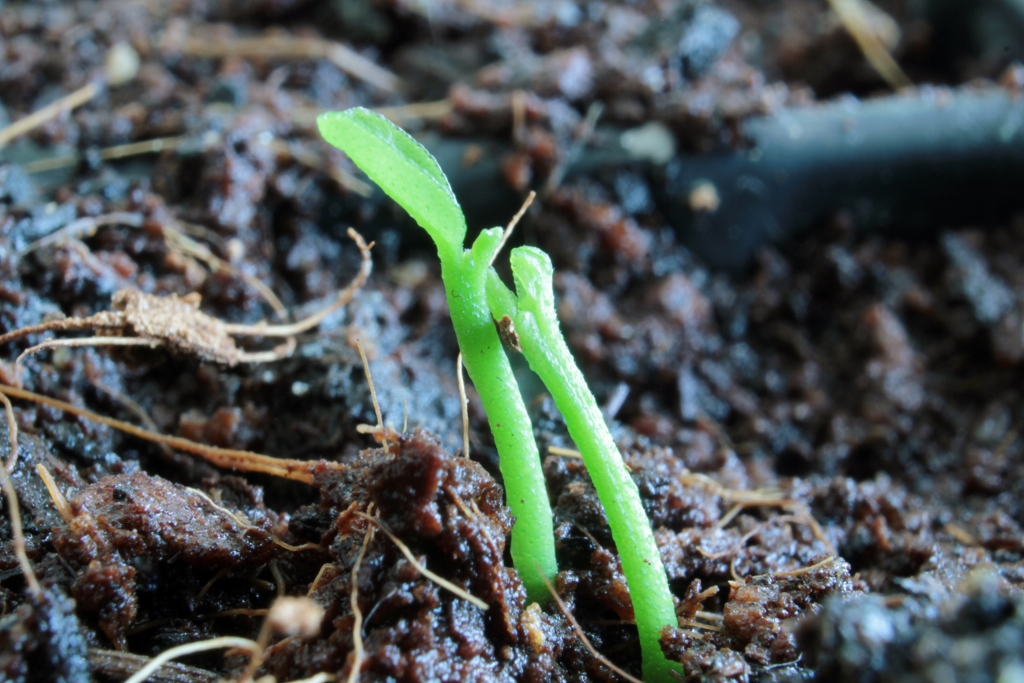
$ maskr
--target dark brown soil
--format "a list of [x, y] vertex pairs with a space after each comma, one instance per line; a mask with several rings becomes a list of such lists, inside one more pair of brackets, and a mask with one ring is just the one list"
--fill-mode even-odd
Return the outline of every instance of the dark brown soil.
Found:
[[[0, 128], [94, 81], [98, 93], [0, 148], [0, 334], [47, 320], [105, 312], [119, 290], [201, 299], [203, 312], [230, 323], [278, 322], [275, 306], [253, 282], [271, 289], [296, 320], [328, 304], [358, 272], [361, 254], [345, 233], [350, 225], [375, 242], [373, 277], [346, 308], [327, 317], [284, 361], [228, 366], [159, 348], [57, 348], [13, 360], [42, 334], [0, 348], [0, 381], [195, 441], [317, 463], [313, 485], [232, 473], [52, 408], [15, 400], [21, 450], [12, 479], [20, 499], [28, 553], [45, 593], [31, 596], [14, 556], [8, 515], [0, 516], [0, 679], [7, 681], [120, 681], [168, 647], [223, 635], [255, 638], [277, 593], [311, 597], [327, 611], [318, 636], [274, 641], [262, 670], [282, 683], [324, 672], [347, 677], [355, 660], [353, 590], [362, 616], [361, 681], [604, 681], [617, 675], [589, 653], [560, 612], [529, 605], [506, 548], [511, 525], [486, 421], [470, 387], [471, 461], [454, 454], [463, 445], [454, 338], [434, 257], [423, 236], [315, 133], [315, 114], [357, 105], [387, 109], [439, 156], [475, 228], [508, 220], [528, 187], [542, 195], [515, 237], [553, 255], [562, 327], [612, 426], [647, 508], [679, 606], [680, 624], [663, 635], [664, 650], [695, 681], [1017, 681], [1024, 670], [1024, 441], [1020, 439], [1024, 346], [1024, 220], [949, 225], [937, 216], [925, 235], [881, 234], [853, 210], [820, 217], [813, 232], [762, 248], [743, 274], [710, 270], [673, 227], [664, 192], [670, 170], [605, 154], [620, 131], [659, 121], [691, 160], [744, 146], [744, 121], [840, 95], [887, 96], [887, 87], [821, 1], [455, 2], [252, 0], [157, 3], [105, 1], [0, 3]], [[562, 571], [555, 587], [598, 651], [636, 676], [640, 659], [631, 602], [604, 513], [580, 459], [550, 454], [544, 463]], [[986, 30], [1004, 2], [978, 3], [974, 14], [945, 2], [878, 1], [899, 33], [893, 54], [914, 82], [958, 87], [977, 78], [1019, 94], [1024, 87], [1018, 42], [1001, 53]], [[162, 669], [155, 681], [210, 680], [241, 675], [248, 658], [215, 650]], [[557, 410], [518, 358], [541, 449], [572, 446]], [[365, 346], [385, 421], [399, 435], [382, 447], [356, 428], [376, 421], [355, 341]], [[420, 574], [382, 529], [403, 542], [418, 561], [488, 604], [484, 611]], [[388, 68], [402, 82], [352, 66], [352, 57], [308, 48], [323, 39], [355, 48], [357, 59]], [[71, 509], [63, 520], [35, 468], [52, 472]], [[266, 56], [273, 42], [295, 37], [312, 53]], [[57, 231], [84, 217], [100, 224], [56, 239]], [[714, 196], [691, 196], [692, 211], [708, 211]], [[277, 342], [241, 341], [246, 350], [267, 350]], [[256, 55], [237, 39], [263, 38]], [[380, 530], [356, 512], [379, 514]]]

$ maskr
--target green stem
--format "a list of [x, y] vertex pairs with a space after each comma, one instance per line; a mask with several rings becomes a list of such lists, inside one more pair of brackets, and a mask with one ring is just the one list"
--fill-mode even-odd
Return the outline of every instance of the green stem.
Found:
[[529, 600], [544, 603], [549, 597], [546, 586], [538, 571], [550, 580], [557, 572], [551, 510], [539, 455], [530, 420], [510, 364], [495, 328], [487, 302], [486, 287], [491, 258], [500, 241], [501, 229], [484, 230], [471, 248], [457, 255], [439, 252], [451, 317], [466, 368], [481, 398], [499, 455], [499, 466], [504, 480], [507, 502], [516, 520], [512, 531], [511, 552], [514, 564], [521, 576]]
[[659, 641], [663, 627], [677, 625], [673, 599], [652, 530], [635, 485], [596, 403], [561, 334], [555, 313], [552, 280], [553, 270], [548, 256], [538, 248], [522, 247], [512, 251], [511, 262], [518, 298], [511, 294], [492, 270], [488, 283], [488, 299], [495, 317], [510, 315], [513, 319], [523, 352], [531, 368], [543, 381], [564, 418], [570, 435], [582, 454], [588, 472], [605, 511], [631, 596], [642, 649], [644, 680], [653, 682], [675, 681], [672, 670], [683, 671], [664, 657]]
[[411, 215], [437, 245], [452, 320], [467, 370], [483, 402], [497, 447], [509, 507], [516, 518], [512, 533], [511, 554], [531, 601], [546, 602], [549, 594], [539, 572], [549, 579], [557, 572], [551, 510], [532, 427], [514, 376], [490, 316], [486, 292], [487, 274], [500, 240], [500, 229], [484, 231], [469, 252], [463, 248], [466, 234], [465, 218], [439, 164], [422, 145], [382, 116], [358, 107], [342, 112], [327, 112], [316, 119], [325, 140], [347, 153], [360, 168]]

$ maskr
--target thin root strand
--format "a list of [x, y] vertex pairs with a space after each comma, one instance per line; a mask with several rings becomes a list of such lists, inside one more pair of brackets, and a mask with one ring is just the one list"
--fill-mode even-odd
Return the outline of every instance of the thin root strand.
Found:
[[41, 464], [37, 464], [36, 470], [44, 484], [58, 513], [65, 524], [70, 524], [74, 517], [71, 507], [63, 493], [59, 489], [55, 480], [46, 467]]
[[576, 619], [569, 610], [548, 579], [538, 568], [538, 573], [541, 577], [553, 599], [556, 603], [560, 611], [569, 623], [577, 636], [592, 656], [624, 679], [632, 683], [641, 683], [643, 682], [623, 670], [597, 651], [586, 636]]
[[384, 533], [388, 536], [412, 566], [424, 576], [430, 580], [448, 590], [457, 596], [475, 605], [483, 610], [487, 610], [488, 606], [486, 602], [472, 595], [467, 591], [429, 570], [418, 561], [407, 546], [401, 541], [379, 520], [359, 511], [353, 513], [376, 525]]
[[351, 575], [350, 605], [354, 618], [352, 630], [353, 638], [353, 648], [351, 668], [346, 683], [357, 683], [364, 655], [364, 648], [362, 636], [363, 615], [359, 605], [359, 586], [358, 575], [362, 562], [365, 557], [369, 544], [372, 540], [376, 527], [368, 525], [364, 535], [360, 550], [353, 564]]
[[[11, 475], [6, 468], [0, 468], [0, 486], [7, 498], [13, 548], [18, 563], [30, 592], [37, 600], [42, 598], [43, 592], [27, 555], [19, 502], [16, 490], [11, 479]], [[9, 425], [14, 421], [13, 408], [5, 396], [4, 405]], [[16, 431], [11, 431], [11, 448], [16, 450], [17, 444]]]

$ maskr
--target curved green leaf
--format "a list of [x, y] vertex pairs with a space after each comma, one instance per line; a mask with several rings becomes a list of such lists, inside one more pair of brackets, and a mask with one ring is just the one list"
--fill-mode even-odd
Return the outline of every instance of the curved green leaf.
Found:
[[386, 118], [363, 108], [353, 108], [342, 112], [329, 112], [318, 116], [317, 123], [321, 134], [327, 142], [340, 149], [393, 199], [406, 210], [436, 243], [440, 252], [446, 255], [458, 254], [462, 247], [466, 232], [465, 219], [448, 181], [435, 159], [422, 145]]

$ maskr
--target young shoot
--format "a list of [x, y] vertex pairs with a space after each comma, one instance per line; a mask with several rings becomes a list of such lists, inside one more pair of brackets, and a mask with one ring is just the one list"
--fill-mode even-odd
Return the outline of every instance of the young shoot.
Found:
[[518, 334], [518, 342], [531, 368], [542, 380], [564, 418], [570, 435], [577, 445], [606, 514], [630, 593], [642, 648], [644, 680], [649, 681], [673, 681], [672, 670], [682, 671], [664, 657], [659, 642], [662, 628], [678, 624], [673, 599], [657, 546], [636, 485], [632, 480], [598, 406], [561, 333], [556, 314], [553, 290], [553, 269], [548, 254], [534, 247], [520, 247], [512, 251], [510, 261], [518, 297], [507, 289], [493, 270], [489, 274], [488, 297], [494, 318], [510, 317]]
[[501, 228], [483, 230], [470, 249], [463, 249], [466, 228], [464, 216], [437, 161], [416, 141], [382, 117], [360, 108], [323, 115], [317, 121], [324, 139], [346, 152], [363, 171], [411, 214], [437, 244], [450, 310], [465, 365], [479, 392], [497, 444], [510, 507], [517, 518], [512, 540], [512, 556], [532, 600], [541, 600], [546, 580], [556, 572], [549, 503], [528, 416], [493, 321], [498, 320], [502, 330], [516, 330], [514, 348], [521, 350], [554, 399], [581, 454], [606, 513], [632, 599], [642, 649], [644, 678], [649, 681], [672, 681], [682, 668], [664, 658], [659, 642], [662, 628], [678, 624], [673, 599], [655, 540], [640, 497], [596, 403], [561, 334], [555, 311], [550, 258], [540, 249], [525, 247], [512, 250], [511, 264], [518, 296], [504, 286], [491, 266], [504, 241]]
[[544, 578], [553, 578], [557, 570], [551, 511], [532, 426], [510, 364], [494, 326], [485, 293], [491, 260], [501, 239], [501, 229], [485, 231], [468, 251], [464, 246], [467, 222], [444, 174], [435, 159], [417, 141], [383, 117], [360, 107], [342, 112], [325, 113], [318, 118], [318, 127], [325, 140], [340, 149], [428, 232], [437, 248], [451, 316], [466, 369], [480, 396], [496, 444], [509, 507], [516, 518], [512, 532], [511, 555], [531, 601], [545, 602], [547, 595]]

